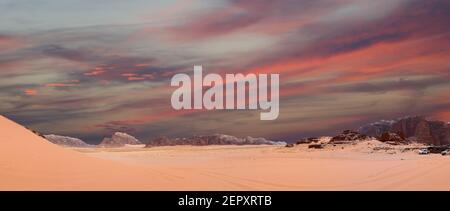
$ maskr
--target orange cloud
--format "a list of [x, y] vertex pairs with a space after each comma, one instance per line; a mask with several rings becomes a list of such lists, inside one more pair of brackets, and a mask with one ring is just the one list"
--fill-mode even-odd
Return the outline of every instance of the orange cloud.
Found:
[[128, 77], [127, 80], [130, 81], [137, 81], [144, 80], [147, 78], [141, 77]]
[[151, 64], [142, 63], [144, 64], [136, 64], [133, 66], [138, 67], [146, 67], [150, 65]]
[[24, 94], [29, 96], [33, 96], [37, 94], [37, 90], [35, 89], [26, 89], [25, 91], [24, 89]]
[[431, 115], [432, 117], [438, 120], [449, 122], [450, 122], [450, 107], [449, 109], [435, 112]]
[[121, 74], [121, 76], [126, 77], [133, 77], [137, 75], [138, 74], [132, 73], [125, 73]]
[[95, 76], [100, 75], [104, 73], [105, 73], [105, 72], [104, 68], [100, 67], [95, 67], [94, 69], [88, 72], [84, 73], [84, 75], [89, 76]]
[[121, 76], [126, 77], [128, 81], [138, 81], [148, 79], [154, 79], [154, 76], [151, 74], [144, 74], [140, 75], [135, 73], [124, 73], [122, 74], [121, 75]]

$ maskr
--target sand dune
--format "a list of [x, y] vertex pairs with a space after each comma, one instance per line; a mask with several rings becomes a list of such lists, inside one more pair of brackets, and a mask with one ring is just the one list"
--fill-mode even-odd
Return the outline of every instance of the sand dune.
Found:
[[381, 152], [372, 153], [369, 149], [374, 143], [368, 142], [350, 146], [311, 150], [304, 147], [287, 148], [279, 146], [205, 146], [201, 147], [183, 146], [145, 148], [130, 147], [110, 149], [95, 148], [81, 149], [66, 149], [50, 143], [17, 124], [0, 116], [0, 190], [7, 190], [450, 190], [450, 156], [431, 155], [420, 156], [413, 152], [397, 153], [396, 154]]
[[129, 165], [101, 159], [90, 157], [74, 151], [57, 146], [40, 137], [23, 127], [9, 120], [0, 115], [0, 190], [7, 190], [90, 190], [125, 189], [129, 190], [140, 189], [186, 188], [184, 184], [188, 184], [188, 182], [175, 176], [178, 172], [162, 171], [145, 167], [146, 166]]

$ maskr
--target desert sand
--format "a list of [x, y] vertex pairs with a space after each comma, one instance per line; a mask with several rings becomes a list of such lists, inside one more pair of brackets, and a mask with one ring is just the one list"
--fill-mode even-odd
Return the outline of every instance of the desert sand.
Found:
[[399, 149], [373, 151], [373, 147], [381, 144], [374, 141], [367, 141], [354, 145], [339, 146], [322, 149], [309, 149], [305, 146], [286, 148], [282, 146], [180, 146], [145, 148], [139, 147], [109, 148], [63, 148], [50, 143], [21, 126], [3, 117], [0, 117], [0, 190], [450, 190], [450, 156], [432, 155], [421, 156], [413, 151], [403, 152]]

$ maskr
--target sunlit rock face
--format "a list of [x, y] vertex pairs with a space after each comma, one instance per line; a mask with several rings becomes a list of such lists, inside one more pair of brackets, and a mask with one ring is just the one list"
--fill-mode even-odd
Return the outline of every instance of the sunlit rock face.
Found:
[[117, 132], [113, 134], [111, 138], [104, 138], [102, 142], [99, 145], [99, 147], [122, 147], [126, 145], [138, 145], [142, 144], [139, 140], [132, 136], [128, 134], [119, 132]]
[[80, 139], [66, 136], [63, 136], [51, 134], [49, 135], [44, 135], [44, 138], [53, 143], [59, 145], [67, 147], [91, 147], [93, 146], [86, 143]]
[[373, 123], [360, 127], [358, 131], [359, 132], [366, 135], [376, 137], [380, 137], [383, 133], [390, 132], [399, 134], [411, 141], [433, 145], [445, 145], [450, 144], [450, 128], [449, 124], [442, 121], [428, 121], [425, 117], [419, 116], [415, 116], [411, 117], [406, 117], [395, 120], [385, 121], [385, 120], [378, 122]]

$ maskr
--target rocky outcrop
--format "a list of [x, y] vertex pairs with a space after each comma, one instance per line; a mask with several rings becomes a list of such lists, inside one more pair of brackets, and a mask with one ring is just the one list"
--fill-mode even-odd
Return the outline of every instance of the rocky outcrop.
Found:
[[394, 133], [401, 134], [410, 141], [432, 145], [445, 145], [450, 144], [450, 124], [440, 121], [428, 121], [425, 117], [419, 116], [412, 116], [389, 121], [382, 121], [374, 123], [362, 127], [357, 131], [363, 134], [379, 138], [384, 133], [389, 132]]
[[148, 144], [147, 142], [146, 147], [153, 146], [166, 146], [177, 145], [175, 144], [179, 141], [176, 141], [167, 137], [163, 136], [164, 137], [158, 137], [154, 139], [152, 139]]
[[307, 146], [309, 147], [307, 148], [312, 149], [323, 149], [324, 148], [324, 144], [311, 144]]
[[320, 139], [315, 137], [311, 137], [309, 138], [305, 138], [297, 141], [296, 144], [297, 145], [301, 144], [305, 144], [316, 143], [320, 141]]
[[336, 136], [332, 137], [329, 143], [334, 144], [342, 144], [353, 143], [357, 141], [367, 140], [368, 136], [361, 134], [355, 131], [349, 130], [345, 130], [340, 134]]
[[240, 138], [228, 135], [218, 134], [213, 135], [195, 136], [187, 138], [176, 138], [172, 139], [165, 137], [160, 137], [149, 141], [146, 147], [159, 146], [164, 146], [185, 145], [201, 146], [210, 145], [286, 145], [286, 142], [276, 142], [268, 140], [264, 138], [256, 138], [250, 137]]
[[46, 139], [52, 143], [63, 146], [68, 147], [91, 147], [93, 146], [86, 143], [80, 139], [66, 136], [63, 136], [51, 134], [49, 135], [44, 135], [45, 140]]
[[294, 147], [294, 144], [286, 144], [285, 147], [290, 148]]
[[431, 133], [431, 137], [432, 136], [434, 141], [434, 145], [450, 145], [450, 124], [440, 121], [429, 121], [429, 125]]
[[378, 139], [379, 141], [384, 142], [388, 144], [394, 145], [407, 144], [408, 142], [408, 140], [401, 134], [394, 133], [390, 132], [384, 132]]
[[410, 140], [417, 142], [422, 143], [433, 145], [445, 145], [450, 143], [450, 137], [449, 135], [450, 129], [448, 124], [441, 121], [427, 121], [424, 117], [418, 116], [413, 117], [409, 117], [400, 119], [393, 124], [390, 130], [391, 132], [402, 133]]
[[142, 144], [139, 140], [132, 136], [125, 133], [117, 132], [113, 134], [111, 138], [104, 138], [102, 142], [97, 146], [102, 147], [122, 147], [126, 145], [138, 145]]
[[392, 124], [396, 121], [392, 120], [383, 120], [376, 122], [365, 125], [360, 127], [357, 131], [358, 132], [365, 135], [373, 137], [380, 137], [383, 133], [388, 132], [389, 132], [392, 126]]
[[394, 122], [389, 131], [398, 133], [402, 133], [407, 137], [413, 137], [419, 134], [424, 137], [425, 136], [429, 136], [429, 137], [426, 138], [431, 138], [430, 133], [427, 122], [424, 117], [418, 116], [414, 116], [416, 117], [408, 117], [400, 119], [399, 119], [395, 122]]

